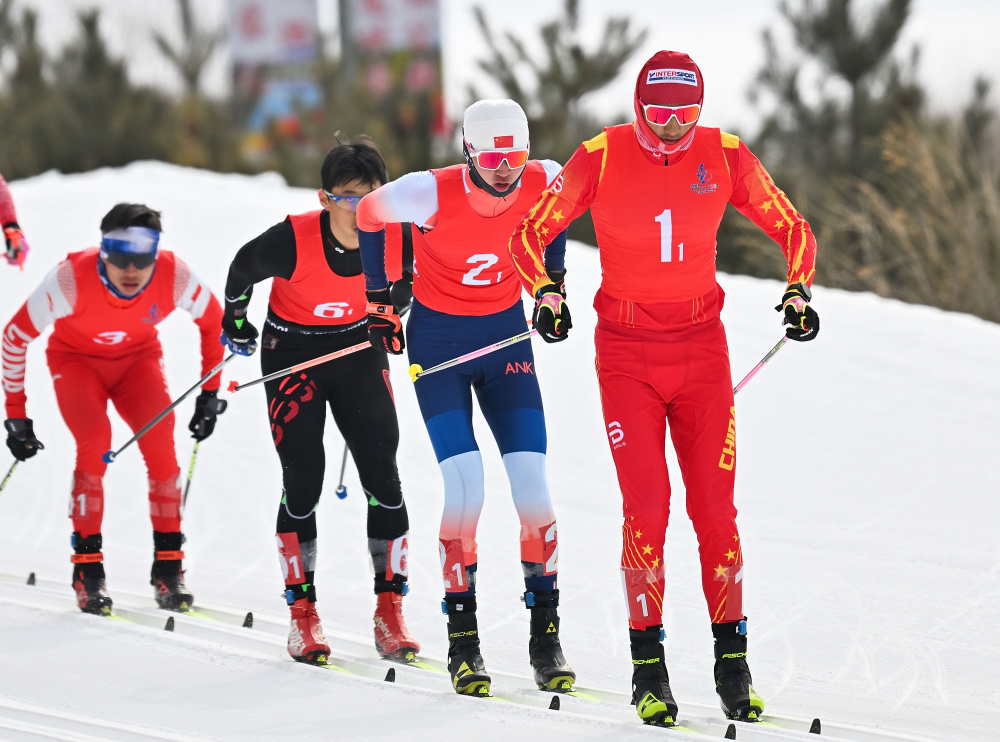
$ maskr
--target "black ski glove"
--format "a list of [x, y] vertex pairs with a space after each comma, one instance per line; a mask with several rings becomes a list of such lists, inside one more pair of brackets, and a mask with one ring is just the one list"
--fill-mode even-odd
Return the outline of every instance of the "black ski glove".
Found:
[[407, 271], [404, 271], [401, 279], [393, 282], [390, 286], [390, 293], [391, 301], [400, 317], [404, 316], [410, 308], [413, 296], [412, 290], [413, 274]]
[[369, 321], [368, 328], [369, 341], [373, 347], [379, 348], [390, 354], [401, 355], [405, 347], [405, 341], [400, 316], [390, 297], [390, 288], [366, 291], [368, 303], [366, 307]]
[[33, 456], [39, 451], [44, 449], [44, 445], [34, 436], [32, 419], [7, 419], [3, 424], [8, 433], [6, 443], [11, 452], [18, 461], [24, 461]]
[[221, 344], [227, 347], [230, 352], [244, 356], [250, 356], [257, 350], [258, 331], [249, 321], [246, 316], [250, 299], [251, 289], [247, 289], [242, 295], [235, 299], [226, 298], [222, 326]]
[[227, 400], [218, 399], [218, 390], [203, 391], [196, 398], [194, 414], [188, 427], [194, 439], [198, 442], [205, 440], [213, 433], [216, 422], [217, 416], [225, 411], [228, 404]]
[[571, 315], [565, 300], [564, 271], [557, 282], [542, 287], [538, 292], [532, 321], [535, 329], [545, 342], [552, 343], [565, 340], [572, 325]]
[[788, 325], [785, 336], [790, 339], [798, 341], [809, 341], [815, 338], [820, 328], [818, 314], [809, 304], [813, 295], [807, 285], [800, 283], [788, 285], [782, 299], [781, 304], [775, 307], [776, 311], [782, 312], [784, 317], [783, 324]]

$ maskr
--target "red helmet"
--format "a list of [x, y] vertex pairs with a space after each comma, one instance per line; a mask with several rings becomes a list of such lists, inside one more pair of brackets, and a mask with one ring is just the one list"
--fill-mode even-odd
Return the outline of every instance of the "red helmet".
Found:
[[635, 128], [636, 136], [645, 155], [656, 164], [662, 164], [664, 156], [668, 156], [687, 149], [690, 145], [695, 133], [694, 127], [678, 141], [669, 145], [658, 137], [647, 124], [642, 105], [682, 106], [703, 103], [703, 77], [699, 67], [686, 53], [663, 50], [653, 55], [642, 67], [637, 78], [634, 97], [634, 107], [636, 115]]

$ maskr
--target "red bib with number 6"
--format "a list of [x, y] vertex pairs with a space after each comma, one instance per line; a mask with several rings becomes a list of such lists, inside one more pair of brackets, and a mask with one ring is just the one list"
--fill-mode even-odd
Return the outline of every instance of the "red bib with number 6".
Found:
[[467, 182], [466, 165], [456, 165], [431, 171], [437, 180], [438, 209], [436, 226], [422, 234], [414, 230], [414, 277], [413, 292], [415, 299], [425, 306], [447, 314], [482, 316], [506, 310], [520, 298], [521, 287], [509, 255], [508, 242], [515, 228], [547, 185], [547, 176], [541, 162], [530, 160], [525, 167], [514, 204], [501, 214], [493, 217], [481, 217], [470, 204], [466, 189], [477, 187]]
[[[320, 223], [321, 209], [312, 212], [289, 216], [296, 239], [296, 260], [295, 269], [290, 279], [274, 278], [269, 299], [270, 306], [279, 317], [295, 324], [332, 326], [354, 324], [366, 318], [366, 302], [364, 273], [349, 277], [336, 274], [328, 265], [325, 254]], [[386, 228], [386, 267], [389, 280], [398, 280], [401, 275], [402, 232], [400, 224], [388, 224]]]

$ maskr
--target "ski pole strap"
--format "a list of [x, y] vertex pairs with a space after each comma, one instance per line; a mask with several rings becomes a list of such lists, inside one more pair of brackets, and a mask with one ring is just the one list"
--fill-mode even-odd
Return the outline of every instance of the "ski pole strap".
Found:
[[103, 561], [103, 552], [96, 552], [94, 553], [75, 553], [71, 555], [71, 562], [75, 564], [96, 563]]
[[161, 412], [121, 447], [115, 451], [109, 451], [102, 456], [104, 462], [110, 464], [116, 459], [118, 455], [145, 434], [191, 394], [210, 379], [235, 357], [235, 354], [230, 354]]
[[369, 341], [363, 342], [331, 353], [281, 370], [244, 384], [240, 384], [235, 381], [231, 381], [228, 387], [228, 392], [236, 392], [248, 387], [283, 377], [301, 370], [372, 347]]
[[4, 489], [11, 477], [18, 464], [21, 463], [16, 458], [8, 471], [6, 475], [0, 484], [0, 493]]
[[537, 330], [533, 329], [455, 358], [425, 370], [417, 364], [412, 364], [409, 368], [409, 374], [413, 382], [423, 376], [452, 367], [467, 361], [475, 359], [509, 346], [527, 339], [537, 334]]
[[741, 390], [784, 345], [788, 339], [785, 335], [782, 338], [743, 379], [734, 389], [734, 396]]

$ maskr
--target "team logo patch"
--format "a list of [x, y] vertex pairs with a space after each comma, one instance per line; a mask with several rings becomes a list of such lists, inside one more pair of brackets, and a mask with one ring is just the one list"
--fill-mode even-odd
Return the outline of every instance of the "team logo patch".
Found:
[[699, 182], [690, 184], [690, 190], [695, 193], [715, 193], [720, 185], [711, 182], [714, 176], [706, 169], [704, 163], [701, 163], [695, 176]]
[[646, 84], [673, 83], [684, 84], [698, 87], [697, 75], [692, 71], [677, 69], [652, 69], [647, 72]]
[[500, 149], [501, 148], [513, 148], [514, 144], [514, 138], [512, 134], [508, 136], [494, 136], [494, 148]]
[[157, 304], [154, 303], [151, 307], [147, 316], [142, 318], [141, 321], [148, 324], [155, 324], [162, 320], [164, 316], [163, 312], [158, 308]]

